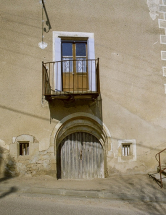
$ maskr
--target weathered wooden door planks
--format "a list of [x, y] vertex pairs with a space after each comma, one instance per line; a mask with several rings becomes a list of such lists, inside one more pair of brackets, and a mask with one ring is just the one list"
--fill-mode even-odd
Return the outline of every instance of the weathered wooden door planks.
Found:
[[86, 178], [84, 179], [97, 178], [103, 178], [104, 176], [104, 155], [103, 148], [98, 139], [92, 135], [84, 132], [77, 132], [67, 136], [60, 144], [57, 156], [58, 166], [57, 164], [58, 172], [58, 178], [67, 179], [79, 179]]

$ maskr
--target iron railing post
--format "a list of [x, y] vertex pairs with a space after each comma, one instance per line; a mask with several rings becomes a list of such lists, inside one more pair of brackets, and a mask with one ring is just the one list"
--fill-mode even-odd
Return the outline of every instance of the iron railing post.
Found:
[[[161, 189], [163, 187], [162, 176], [162, 174], [161, 176], [162, 172], [166, 169], [165, 167], [162, 171], [161, 166], [161, 160], [160, 155], [164, 150], [165, 152], [166, 148], [156, 154], [155, 157], [158, 162], [159, 173], [160, 175], [160, 179], [158, 180], [161, 184]], [[159, 159], [157, 159], [157, 156], [159, 156]]]
[[42, 100], [44, 96], [44, 62], [42, 60]]
[[159, 154], [159, 171], [161, 184], [161, 188], [163, 186], [162, 183], [161, 168], [161, 163], [160, 156], [160, 152]]
[[99, 57], [98, 60], [97, 58], [98, 62], [97, 65], [98, 63], [97, 70], [97, 90], [99, 95], [100, 93], [100, 83], [99, 70]]

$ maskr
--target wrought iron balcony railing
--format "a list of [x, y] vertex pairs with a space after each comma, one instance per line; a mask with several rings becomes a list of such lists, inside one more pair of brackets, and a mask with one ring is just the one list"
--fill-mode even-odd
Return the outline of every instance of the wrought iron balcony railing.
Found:
[[90, 60], [86, 60], [82, 58], [77, 58], [76, 60], [66, 59], [62, 61], [51, 62], [47, 62], [47, 63], [42, 62], [42, 94], [47, 100], [54, 99], [68, 99], [72, 98], [77, 99], [95, 99], [100, 94], [100, 90], [99, 67], [99, 59]]

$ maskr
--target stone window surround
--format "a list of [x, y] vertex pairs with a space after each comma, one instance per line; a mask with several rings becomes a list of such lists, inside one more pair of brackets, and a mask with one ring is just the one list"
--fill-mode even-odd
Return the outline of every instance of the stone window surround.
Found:
[[[13, 142], [14, 143], [10, 144], [10, 153], [13, 157], [21, 159], [29, 159], [29, 157], [33, 155], [37, 155], [39, 152], [39, 143], [37, 142], [35, 142], [35, 140], [34, 136], [26, 134], [22, 134], [24, 135], [20, 135], [16, 137], [13, 137]], [[20, 155], [20, 143], [29, 143], [29, 155], [24, 156]]]
[[26, 157], [30, 155], [31, 155], [31, 145], [34, 141], [34, 137], [30, 135], [21, 135], [15, 138], [17, 139], [15, 141], [17, 145], [17, 156], [21, 156], [22, 158], [22, 155], [20, 155], [20, 143], [29, 143], [29, 154], [24, 157]]
[[[127, 162], [136, 161], [137, 157], [136, 159], [136, 140], [134, 139], [125, 139], [123, 140], [118, 140], [118, 162]], [[130, 144], [130, 155], [128, 156], [123, 156], [122, 153], [122, 149], [123, 145], [125, 145], [126, 144]]]
[[80, 37], [85, 38], [90, 38], [94, 40], [94, 33], [78, 32], [69, 32], [57, 31], [53, 31], [53, 61], [57, 60], [56, 59], [55, 52], [55, 38], [64, 37], [71, 37], [82, 38]]
[[[57, 62], [61, 61], [61, 39], [64, 38], [87, 38], [87, 45], [88, 59], [95, 59], [94, 34], [95, 33], [79, 32], [71, 32], [57, 31], [53, 31], [53, 61]], [[61, 71], [60, 64], [55, 67], [53, 78], [53, 83], [52, 83], [54, 87], [53, 88], [60, 91], [62, 90], [62, 86], [61, 81], [62, 83], [61, 76]], [[94, 71], [95, 71], [95, 62], [91, 62], [93, 63], [88, 64], [88, 68], [90, 65], [89, 71], [93, 71], [90, 73], [88, 73], [88, 77], [89, 83], [92, 83], [89, 85], [89, 89], [92, 91], [96, 91], [96, 75]]]

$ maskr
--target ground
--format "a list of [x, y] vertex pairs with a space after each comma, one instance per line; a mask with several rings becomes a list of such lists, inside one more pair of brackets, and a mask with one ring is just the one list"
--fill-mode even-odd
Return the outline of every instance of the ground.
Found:
[[135, 214], [165, 214], [166, 208], [166, 189], [162, 189], [147, 175], [132, 175], [128, 176], [114, 176], [105, 179], [85, 180], [57, 180], [51, 176], [31, 177], [1, 178], [0, 181], [0, 208], [1, 214], [6, 215], [15, 214], [13, 215], [22, 214], [56, 214], [75, 215], [80, 214], [82, 215], [87, 214], [94, 215], [104, 214], [102, 215], [111, 214], [128, 214], [126, 215]]
[[131, 201], [121, 200], [115, 200], [93, 199], [89, 199], [73, 197], [44, 195], [42, 194], [38, 195], [30, 194], [20, 194], [22, 195], [14, 194], [9, 195], [4, 198], [1, 198], [0, 202], [0, 206], [1, 214], [6, 215], [14, 214], [15, 215], [19, 214], [23, 215], [30, 214], [43, 214], [43, 215], [47, 214], [64, 215], [62, 214], [69, 215], [85, 215], [83, 214], [90, 215], [98, 215], [100, 214], [107, 215], [122, 214], [120, 215], [149, 214], [165, 214], [166, 208], [166, 203], [152, 202]]

